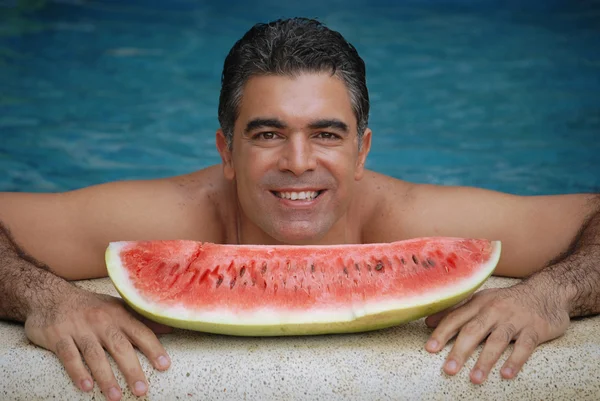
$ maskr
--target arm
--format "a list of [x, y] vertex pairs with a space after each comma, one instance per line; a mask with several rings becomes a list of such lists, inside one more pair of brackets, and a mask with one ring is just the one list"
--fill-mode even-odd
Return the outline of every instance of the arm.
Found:
[[[0, 291], [3, 295], [0, 299], [0, 319], [24, 322], [26, 335], [34, 343], [54, 352], [64, 365], [67, 372], [77, 387], [84, 391], [92, 391], [93, 383], [90, 374], [83, 364], [80, 352], [105, 395], [112, 400], [120, 400], [121, 392], [106, 357], [104, 348], [112, 354], [124, 373], [135, 395], [143, 395], [146, 391], [147, 384], [132, 346], [132, 342], [140, 347], [158, 369], [168, 368], [168, 361], [163, 366], [161, 356], [166, 358], [166, 352], [148, 327], [132, 318], [116, 298], [91, 293], [78, 288], [52, 273], [47, 266], [28, 255], [17, 245], [7, 228], [0, 221]], [[143, 383], [142, 388], [135, 383]]]
[[408, 184], [397, 180], [389, 180], [379, 185], [395, 202], [382, 202], [376, 209], [378, 214], [372, 218], [373, 225], [371, 242], [423, 236], [456, 236], [501, 240], [503, 244], [501, 258], [494, 275], [528, 278], [511, 288], [484, 290], [476, 293], [467, 303], [426, 318], [426, 324], [435, 328], [425, 348], [431, 352], [439, 352], [456, 335], [456, 340], [446, 360], [444, 371], [451, 375], [458, 373], [466, 360], [479, 344], [485, 340], [484, 348], [471, 373], [473, 383], [482, 383], [510, 342], [515, 340], [515, 347], [500, 372], [505, 379], [514, 377], [538, 345], [562, 335], [568, 327], [570, 316], [599, 313], [599, 296], [600, 234], [599, 217], [600, 199], [597, 195], [581, 194], [550, 196], [518, 196], [474, 188]]
[[52, 300], [60, 298], [60, 294], [68, 292], [72, 286], [49, 271], [47, 267], [24, 253], [17, 247], [5, 226], [0, 221], [0, 278], [0, 291], [3, 295], [0, 299], [0, 319], [24, 322], [28, 314], [33, 310], [40, 308], [49, 309], [53, 307]]
[[371, 224], [379, 229], [372, 231], [380, 237], [373, 241], [432, 236], [452, 236], [472, 238], [484, 238], [502, 241], [502, 254], [494, 275], [524, 278], [542, 269], [552, 260], [566, 251], [586, 220], [595, 208], [595, 196], [590, 194], [578, 194], [543, 196], [519, 196], [477, 188], [409, 184], [398, 181], [389, 181], [392, 201], [377, 208], [380, 214]]
[[600, 209], [597, 205], [584, 222], [568, 248], [541, 270], [533, 273], [523, 281], [510, 288], [484, 290], [474, 295], [471, 300], [458, 308], [429, 317], [425, 322], [432, 327], [436, 327], [426, 347], [429, 352], [438, 352], [453, 337], [457, 335], [456, 341], [449, 354], [444, 369], [448, 374], [456, 374], [477, 345], [485, 340], [484, 348], [471, 373], [471, 380], [475, 383], [482, 383], [509, 343], [514, 340], [515, 344], [512, 352], [501, 368], [501, 375], [507, 379], [515, 377], [537, 346], [564, 334], [569, 325], [570, 317], [600, 314]]
[[551, 261], [545, 269], [529, 277], [526, 281], [531, 287], [547, 289], [548, 296], [552, 295], [564, 303], [564, 307], [568, 312], [570, 317], [575, 317], [599, 314], [600, 310], [600, 195], [596, 199], [596, 208], [585, 222], [567, 250]]
[[[430, 352], [439, 352], [452, 337], [457, 337], [447, 358], [444, 370], [451, 375], [458, 373], [468, 357], [482, 341], [486, 343], [469, 377], [475, 383], [482, 383], [510, 342], [515, 341], [513, 350], [501, 369], [503, 378], [514, 378], [538, 345], [562, 335], [569, 326], [569, 317], [599, 313], [600, 283], [600, 251], [599, 196], [589, 194], [533, 197], [520, 197], [481, 190], [444, 188], [452, 193], [438, 194], [438, 202], [460, 203], [445, 220], [441, 215], [443, 206], [422, 200], [429, 209], [425, 212], [437, 217], [434, 230], [445, 235], [454, 231], [456, 235], [499, 239], [503, 241], [503, 254], [496, 274], [527, 278], [511, 288], [483, 290], [474, 295], [471, 300], [455, 309], [431, 316], [425, 321], [429, 326], [436, 327], [426, 347]], [[425, 228], [431, 228], [425, 218]]]
[[[193, 199], [177, 180], [166, 180], [114, 182], [62, 193], [41, 194], [37, 193], [0, 193], [0, 219], [10, 230], [15, 240], [25, 253], [48, 266], [56, 275], [69, 280], [76, 280], [107, 276], [104, 254], [109, 241], [184, 238], [199, 238], [210, 241], [218, 231], [211, 219], [210, 206], [202, 199]], [[197, 224], [196, 218], [202, 219], [203, 225]]]
[[[123, 373], [134, 395], [143, 395], [148, 385], [133, 346], [138, 347], [158, 370], [168, 368], [169, 362], [166, 352], [152, 331], [129, 313], [120, 299], [85, 291], [64, 280], [105, 276], [104, 251], [109, 241], [124, 239], [165, 238], [203, 236], [194, 226], [194, 216], [183, 206], [188, 201], [205, 213], [208, 208], [202, 206], [202, 202], [180, 195], [178, 183], [166, 181], [109, 183], [61, 194], [0, 193], [0, 319], [24, 322], [26, 335], [34, 343], [55, 353], [64, 365], [73, 382], [82, 390], [89, 391], [93, 386], [92, 376], [106, 396], [112, 399], [120, 399], [121, 392], [105, 353], [109, 352]], [[165, 332], [165, 327], [155, 326], [155, 330]], [[83, 360], [87, 363], [91, 373], [84, 367]], [[211, 228], [211, 222], [201, 226]]]

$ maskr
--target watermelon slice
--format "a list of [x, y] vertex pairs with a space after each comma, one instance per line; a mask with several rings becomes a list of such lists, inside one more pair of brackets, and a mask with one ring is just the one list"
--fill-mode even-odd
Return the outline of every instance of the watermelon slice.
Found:
[[120, 294], [133, 309], [152, 320], [175, 327], [214, 333], [249, 336], [300, 335], [367, 331], [396, 325], [431, 314], [456, 304], [474, 292], [492, 273], [499, 259], [501, 247], [500, 242], [477, 239], [445, 238], [424, 238], [380, 244], [309, 246], [222, 245], [181, 240], [161, 241], [127, 241], [110, 243], [105, 254], [109, 276]]

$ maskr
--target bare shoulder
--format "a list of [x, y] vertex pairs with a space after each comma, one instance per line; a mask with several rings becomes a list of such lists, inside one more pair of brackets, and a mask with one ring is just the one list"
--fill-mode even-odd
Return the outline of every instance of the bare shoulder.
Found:
[[223, 177], [222, 166], [216, 165], [189, 174], [167, 178], [166, 181], [179, 199], [179, 203], [183, 217], [192, 224], [190, 236], [197, 240], [224, 243], [230, 242], [231, 233], [235, 218], [233, 211], [235, 207], [234, 197], [230, 183]]
[[386, 242], [418, 237], [444, 236], [498, 240], [502, 242], [502, 256], [495, 274], [514, 277], [527, 276], [542, 268], [567, 249], [589, 216], [599, 210], [598, 196], [594, 194], [574, 194], [531, 196], [523, 196], [474, 187], [415, 184], [387, 178], [388, 185], [381, 194], [366, 231], [368, 242]]
[[414, 197], [413, 192], [416, 186], [415, 184], [372, 171], [367, 171], [361, 181], [358, 188], [360, 209], [358, 213], [361, 217], [361, 230], [363, 242], [373, 243], [382, 242], [387, 242], [409, 238], [410, 233], [406, 230], [404, 219], [408, 214]]
[[77, 279], [95, 277], [105, 275], [104, 252], [109, 242], [133, 240], [188, 239], [201, 241], [220, 242], [226, 238], [225, 214], [216, 206], [223, 203], [225, 185], [219, 168], [215, 166], [189, 174], [174, 177], [148, 180], [132, 180], [112, 182], [60, 193], [0, 193], [0, 219], [10, 230], [17, 243], [34, 258], [46, 264], [58, 274], [66, 278]]

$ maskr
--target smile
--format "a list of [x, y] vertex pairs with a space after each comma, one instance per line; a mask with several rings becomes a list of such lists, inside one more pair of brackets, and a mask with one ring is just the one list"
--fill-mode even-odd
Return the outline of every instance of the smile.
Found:
[[294, 192], [288, 191], [282, 192], [272, 191], [273, 194], [278, 197], [283, 199], [294, 200], [292, 201], [298, 200], [311, 201], [318, 197], [323, 191], [306, 191]]

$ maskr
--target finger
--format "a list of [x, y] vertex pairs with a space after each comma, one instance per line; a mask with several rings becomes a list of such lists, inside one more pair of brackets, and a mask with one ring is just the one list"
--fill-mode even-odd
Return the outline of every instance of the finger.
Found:
[[476, 384], [483, 383], [491, 370], [514, 337], [517, 329], [513, 324], [508, 323], [499, 326], [492, 331], [488, 338], [476, 364], [473, 368], [470, 375], [471, 381]]
[[173, 327], [161, 324], [162, 323], [155, 322], [148, 319], [144, 317], [140, 317], [140, 321], [149, 328], [156, 334], [167, 334], [173, 332]]
[[141, 396], [146, 393], [148, 386], [145, 375], [142, 369], [135, 351], [129, 340], [117, 326], [113, 325], [109, 325], [106, 329], [102, 340], [105, 347], [116, 362], [124, 376], [132, 392], [137, 396]]
[[425, 323], [429, 328], [433, 328], [437, 327], [444, 317], [456, 308], [449, 308], [442, 311], [436, 313], [427, 317], [426, 316]]
[[468, 302], [472, 297], [466, 299], [451, 307], [445, 309], [429, 316], [425, 320], [425, 322], [428, 327], [433, 328], [437, 327], [444, 317], [453, 311], [459, 308]]
[[151, 329], [130, 315], [130, 318], [127, 323], [123, 325], [122, 329], [134, 345], [142, 351], [151, 362], [156, 369], [161, 370], [166, 370], [170, 365], [170, 359], [166, 351], [156, 336]]
[[452, 311], [444, 317], [439, 325], [435, 329], [431, 335], [425, 347], [428, 352], [437, 352], [443, 348], [449, 340], [455, 336], [458, 333], [459, 329], [469, 322], [479, 311], [479, 307], [471, 303]]
[[539, 344], [539, 337], [536, 331], [529, 329], [531, 330], [525, 330], [519, 334], [514, 346], [512, 353], [504, 364], [500, 374], [506, 379], [510, 379], [514, 378]]
[[92, 390], [93, 386], [93, 382], [90, 374], [83, 364], [81, 355], [75, 343], [71, 337], [64, 337], [56, 343], [54, 351], [57, 356], [64, 366], [66, 371], [75, 385], [85, 392]]
[[165, 334], [170, 333], [174, 330], [172, 327], [153, 321], [140, 314], [129, 306], [125, 304], [126, 310], [135, 318], [140, 321], [151, 329], [154, 333], [159, 334]]
[[453, 347], [448, 356], [443, 370], [449, 375], [453, 375], [459, 372], [467, 358], [472, 354], [475, 349], [489, 333], [492, 326], [492, 320], [488, 318], [488, 314], [480, 313], [470, 320], [460, 331]]
[[115, 401], [120, 400], [121, 396], [121, 390], [112, 371], [104, 350], [96, 337], [90, 334], [75, 339], [76, 344], [80, 350], [93, 376], [101, 390], [108, 400]]

